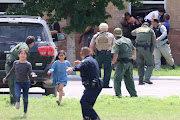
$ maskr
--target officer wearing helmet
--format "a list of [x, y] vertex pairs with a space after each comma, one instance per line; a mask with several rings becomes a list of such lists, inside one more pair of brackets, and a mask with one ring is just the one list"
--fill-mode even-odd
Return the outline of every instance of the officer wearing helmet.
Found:
[[111, 64], [111, 50], [113, 43], [115, 39], [113, 34], [109, 32], [107, 32], [108, 30], [108, 24], [104, 23], [101, 23], [99, 26], [99, 28], [100, 32], [96, 33], [91, 40], [90, 45], [91, 54], [94, 55], [96, 55], [95, 58], [97, 61], [99, 65], [100, 71], [102, 67], [103, 64], [104, 70], [104, 75], [103, 82], [104, 80], [103, 87], [104, 88], [111, 88], [113, 87], [109, 87], [109, 83], [112, 69]]
[[136, 60], [136, 52], [135, 48], [132, 43], [130, 39], [122, 36], [122, 30], [119, 28], [115, 28], [114, 31], [114, 35], [116, 36], [116, 40], [114, 41], [111, 53], [113, 54], [113, 56], [112, 65], [114, 69], [115, 64], [116, 66], [116, 68], [114, 76], [114, 88], [116, 96], [122, 97], [121, 90], [121, 82], [123, 78], [127, 89], [131, 97], [137, 97], [137, 94], [135, 88], [133, 77], [133, 62], [135, 58]]
[[[134, 36], [136, 36], [136, 45], [137, 57], [136, 61], [138, 68], [139, 81], [139, 85], [144, 85], [144, 82], [149, 84], [153, 84], [150, 80], [150, 78], [152, 74], [154, 61], [153, 60], [153, 48], [154, 50], [156, 40], [154, 31], [149, 27], [148, 28], [149, 23], [145, 22], [146, 23], [143, 23], [142, 27], [140, 27], [132, 31], [131, 34]], [[145, 67], [145, 66], [147, 66], [146, 70]], [[144, 78], [145, 75], [145, 80]]]

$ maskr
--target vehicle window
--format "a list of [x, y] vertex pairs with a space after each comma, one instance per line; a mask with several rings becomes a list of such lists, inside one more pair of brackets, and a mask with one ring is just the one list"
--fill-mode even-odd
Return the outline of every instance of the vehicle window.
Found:
[[43, 32], [43, 26], [38, 24], [25, 24], [21, 23], [15, 24], [8, 23], [4, 24], [0, 24], [0, 42], [7, 42], [11, 41], [18, 42], [22, 42], [22, 41], [24, 42], [27, 36], [31, 35], [35, 37], [36, 41], [39, 39], [41, 39], [42, 42], [43, 40], [42, 34]]

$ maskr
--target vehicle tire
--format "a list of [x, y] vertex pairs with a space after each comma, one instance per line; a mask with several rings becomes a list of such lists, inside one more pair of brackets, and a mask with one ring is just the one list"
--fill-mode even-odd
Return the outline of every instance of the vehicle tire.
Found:
[[55, 87], [53, 88], [45, 88], [45, 95], [47, 96], [51, 94], [54, 94], [52, 95], [57, 96], [57, 91]]

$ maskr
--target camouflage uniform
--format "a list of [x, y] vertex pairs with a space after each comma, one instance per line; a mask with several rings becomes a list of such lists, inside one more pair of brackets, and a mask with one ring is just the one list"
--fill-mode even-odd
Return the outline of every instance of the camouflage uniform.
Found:
[[[155, 45], [156, 40], [154, 31], [149, 27], [148, 28], [148, 23], [144, 23], [143, 26], [136, 29], [131, 32], [132, 35], [135, 36], [136, 36], [136, 62], [138, 67], [139, 83], [141, 85], [145, 84], [144, 83], [144, 81], [149, 84], [153, 84], [152, 83], [150, 80], [150, 78], [152, 74], [154, 61], [153, 60], [153, 49]], [[147, 68], [145, 70], [145, 66], [146, 64]], [[144, 76], [145, 74], [145, 80], [143, 80]]]

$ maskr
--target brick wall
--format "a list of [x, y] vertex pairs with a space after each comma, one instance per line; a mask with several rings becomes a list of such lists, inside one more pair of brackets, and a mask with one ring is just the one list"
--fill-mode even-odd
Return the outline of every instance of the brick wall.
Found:
[[169, 40], [172, 53], [172, 55], [175, 61], [175, 64], [180, 64], [180, 29], [171, 29], [169, 33], [168, 38]]
[[170, 42], [172, 53], [174, 59], [176, 64], [180, 64], [180, 9], [179, 4], [180, 6], [180, 0], [167, 0], [167, 12], [170, 16], [170, 21], [169, 19], [170, 27], [170, 31], [168, 37], [168, 38]]

